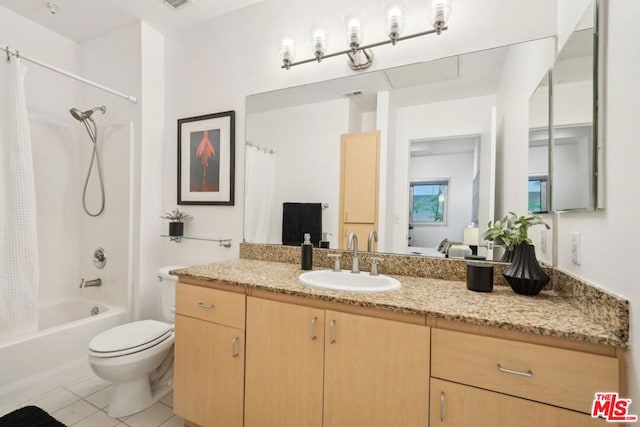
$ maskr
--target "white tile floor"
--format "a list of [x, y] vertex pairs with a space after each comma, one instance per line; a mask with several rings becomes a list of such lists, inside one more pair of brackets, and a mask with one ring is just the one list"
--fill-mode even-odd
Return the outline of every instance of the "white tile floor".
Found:
[[[172, 407], [172, 393], [149, 408], [132, 416], [115, 419], [107, 415], [111, 385], [93, 374], [75, 380], [64, 386], [27, 400], [18, 406], [34, 405], [43, 409], [60, 421], [70, 427], [126, 427], [180, 427], [184, 425], [183, 419], [174, 415]], [[12, 411], [18, 408], [13, 407], [5, 408], [0, 407], [0, 416]]]

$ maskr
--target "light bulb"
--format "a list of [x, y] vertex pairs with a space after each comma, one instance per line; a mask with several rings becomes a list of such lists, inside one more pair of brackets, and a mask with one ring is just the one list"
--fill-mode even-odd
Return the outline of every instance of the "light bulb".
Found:
[[327, 32], [325, 26], [321, 24], [315, 23], [311, 28], [311, 40], [312, 50], [319, 63], [327, 49]]
[[347, 36], [347, 40], [351, 49], [355, 51], [361, 45], [363, 41], [362, 14], [360, 10], [356, 9], [352, 9], [345, 17], [345, 23]]
[[295, 43], [293, 34], [289, 31], [284, 31], [281, 35], [279, 39], [279, 56], [283, 63], [283, 68], [289, 69], [290, 64], [295, 60]]
[[433, 0], [432, 5], [429, 16], [430, 22], [439, 35], [443, 29], [446, 25], [450, 17], [452, 9], [451, 6], [451, 0]]
[[388, 0], [385, 5], [385, 12], [387, 19], [387, 33], [393, 44], [395, 45], [403, 30], [404, 26], [404, 12], [406, 8], [404, 2], [400, 0]]

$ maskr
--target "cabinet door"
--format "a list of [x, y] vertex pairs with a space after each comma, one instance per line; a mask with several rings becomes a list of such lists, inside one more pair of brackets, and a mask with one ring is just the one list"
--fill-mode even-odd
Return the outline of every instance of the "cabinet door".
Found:
[[174, 375], [174, 412], [187, 420], [202, 426], [211, 427], [241, 427], [243, 423], [244, 365], [244, 330], [238, 329], [176, 314], [175, 331], [176, 329]]
[[249, 297], [247, 301], [247, 339], [245, 421], [245, 427], [322, 427], [323, 354], [324, 350], [324, 310], [316, 309]]
[[[368, 243], [368, 237], [370, 232], [376, 228], [374, 224], [350, 224], [344, 224], [343, 239], [344, 237], [344, 247], [346, 250], [347, 239], [350, 233], [353, 232], [357, 235], [358, 239], [358, 249], [362, 251], [366, 251]], [[377, 243], [373, 241], [372, 249], [374, 252], [377, 248]]]
[[431, 383], [431, 396], [430, 401], [431, 427], [517, 427], [564, 426], [579, 427], [604, 426], [608, 424], [602, 419], [594, 419], [589, 415], [502, 394], [432, 378]]
[[344, 222], [361, 223], [372, 223], [376, 221], [378, 194], [379, 148], [379, 132], [367, 132], [346, 134], [342, 135], [342, 160], [344, 208], [343, 218]]
[[324, 417], [324, 427], [426, 426], [428, 421], [428, 398], [430, 331], [428, 327], [336, 312], [326, 311]]

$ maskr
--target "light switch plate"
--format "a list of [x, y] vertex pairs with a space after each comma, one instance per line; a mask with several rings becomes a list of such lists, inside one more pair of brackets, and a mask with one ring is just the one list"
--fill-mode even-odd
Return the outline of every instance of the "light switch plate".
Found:
[[571, 262], [577, 265], [581, 265], [581, 245], [580, 243], [581, 239], [580, 232], [573, 232], [571, 242]]

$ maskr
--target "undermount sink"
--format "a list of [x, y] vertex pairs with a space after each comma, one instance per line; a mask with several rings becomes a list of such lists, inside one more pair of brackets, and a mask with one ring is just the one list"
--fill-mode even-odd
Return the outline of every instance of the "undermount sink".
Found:
[[402, 286], [399, 281], [393, 278], [383, 275], [372, 276], [367, 272], [353, 273], [349, 270], [334, 271], [330, 270], [318, 270], [306, 272], [299, 275], [299, 279], [302, 283], [313, 287], [336, 290], [362, 292], [373, 292], [388, 291], [398, 289]]

